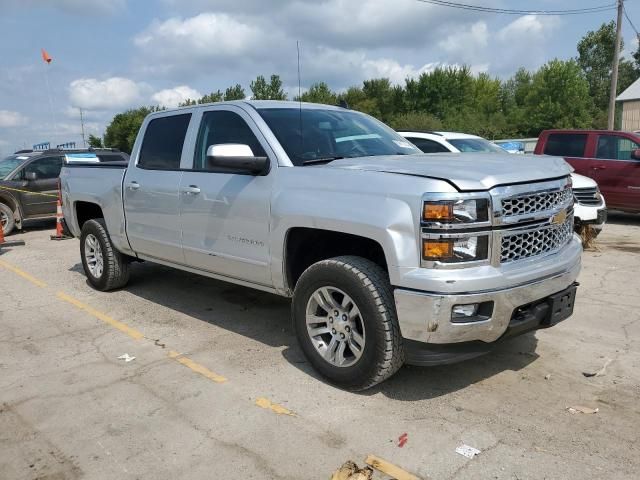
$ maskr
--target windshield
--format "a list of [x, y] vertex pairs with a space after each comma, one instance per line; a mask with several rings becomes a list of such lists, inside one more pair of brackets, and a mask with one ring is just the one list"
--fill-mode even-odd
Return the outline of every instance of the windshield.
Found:
[[463, 138], [461, 139], [447, 139], [447, 141], [463, 153], [474, 152], [506, 153], [505, 150], [493, 143], [483, 138]]
[[258, 111], [278, 140], [295, 166], [322, 162], [335, 159], [385, 155], [403, 155], [421, 153], [416, 147], [385, 125], [365, 115], [349, 110], [274, 108], [263, 108]]
[[14, 170], [26, 160], [30, 157], [23, 156], [17, 156], [13, 155], [15, 156], [10, 156], [0, 160], [0, 178], [3, 179], [6, 177]]

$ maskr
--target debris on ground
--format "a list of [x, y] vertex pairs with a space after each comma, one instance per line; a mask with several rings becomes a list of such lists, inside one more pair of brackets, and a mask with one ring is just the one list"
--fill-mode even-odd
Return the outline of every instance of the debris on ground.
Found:
[[159, 339], [155, 339], [154, 344], [156, 346], [160, 346], [158, 347], [165, 348], [166, 346], [166, 344], [162, 343], [161, 344]]
[[595, 372], [582, 372], [583, 376], [588, 377], [586, 378], [604, 376], [606, 373], [606, 369], [613, 361], [613, 359], [607, 359], [605, 363], [602, 368]]
[[368, 455], [365, 461], [368, 465], [381, 472], [397, 480], [421, 480], [420, 478], [412, 474], [393, 464], [373, 455]]
[[587, 414], [594, 414], [598, 413], [599, 409], [600, 408], [593, 408], [582, 406], [570, 406], [565, 408], [572, 414], [580, 413]]
[[481, 451], [475, 448], [465, 444], [458, 446], [455, 451], [459, 454], [471, 459], [472, 459], [477, 455], [481, 453]]
[[407, 443], [408, 439], [408, 435], [407, 433], [403, 433], [398, 439], [398, 444], [397, 446], [401, 448]]
[[545, 375], [544, 379], [547, 380], [549, 380], [551, 378], [551, 374], [546, 374], [548, 375]]
[[598, 247], [595, 244], [595, 240], [597, 236], [597, 233], [595, 233], [595, 229], [590, 225], [582, 225], [578, 228], [578, 232], [582, 242], [584, 250], [595, 251], [599, 251]]
[[348, 461], [343, 464], [343, 466], [332, 475], [331, 480], [368, 480], [372, 479], [373, 474], [373, 470], [368, 467], [361, 469], [352, 461]]
[[118, 359], [123, 360], [127, 363], [132, 361], [136, 359], [136, 357], [135, 356], [131, 356], [127, 353], [124, 354], [118, 357]]

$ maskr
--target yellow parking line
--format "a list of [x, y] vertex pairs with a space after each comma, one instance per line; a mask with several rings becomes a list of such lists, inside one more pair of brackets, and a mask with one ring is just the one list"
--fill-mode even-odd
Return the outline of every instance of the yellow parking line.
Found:
[[57, 292], [57, 297], [73, 305], [77, 308], [86, 312], [104, 322], [125, 333], [134, 339], [139, 340], [145, 336], [139, 331], [97, 310], [62, 292]]
[[27, 280], [37, 286], [45, 289], [48, 285], [44, 282], [21, 270], [3, 261], [0, 261], [0, 265]]
[[280, 405], [274, 403], [267, 399], [268, 398], [260, 397], [256, 399], [255, 404], [261, 408], [270, 410], [280, 415], [296, 416], [295, 413]]
[[167, 354], [171, 358], [195, 372], [217, 383], [223, 383], [227, 381], [227, 378], [217, 374], [216, 373], [186, 357], [182, 356], [179, 352], [171, 351]]

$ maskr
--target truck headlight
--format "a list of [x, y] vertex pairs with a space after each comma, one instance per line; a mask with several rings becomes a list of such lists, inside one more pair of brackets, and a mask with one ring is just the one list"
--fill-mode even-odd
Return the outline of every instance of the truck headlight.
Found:
[[466, 236], [458, 238], [442, 238], [434, 239], [422, 238], [422, 256], [424, 261], [436, 261], [444, 263], [455, 263], [477, 261], [488, 259], [488, 235], [481, 235], [477, 236]]
[[468, 199], [466, 200], [454, 200], [428, 201], [423, 203], [423, 213], [422, 218], [423, 222], [432, 223], [476, 223], [488, 221], [488, 199]]

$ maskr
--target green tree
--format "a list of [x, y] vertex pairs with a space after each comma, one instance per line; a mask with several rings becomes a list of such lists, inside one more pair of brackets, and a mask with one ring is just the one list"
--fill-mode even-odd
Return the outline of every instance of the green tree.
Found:
[[593, 104], [589, 92], [589, 85], [579, 65], [573, 60], [566, 61], [555, 59], [542, 66], [533, 76], [530, 90], [526, 98], [527, 115], [529, 119], [527, 131], [521, 132], [526, 135], [537, 136], [541, 130], [551, 128], [587, 128], [591, 126]]
[[252, 94], [252, 99], [257, 100], [285, 100], [288, 98], [282, 88], [282, 82], [279, 75], [271, 75], [270, 80], [268, 84], [263, 75], [259, 75], [255, 80], [251, 82], [250, 87]]
[[92, 134], [90, 134], [88, 139], [88, 143], [90, 147], [95, 148], [103, 148], [103, 143], [101, 138]]
[[408, 113], [400, 114], [394, 117], [389, 123], [390, 126], [396, 130], [425, 131], [440, 130], [443, 128], [442, 121], [428, 113], [420, 112], [410, 112]]
[[337, 94], [331, 90], [325, 82], [319, 82], [311, 85], [308, 91], [304, 92], [299, 98], [301, 101], [315, 103], [334, 105], [337, 104]]
[[236, 86], [229, 87], [225, 90], [224, 97], [224, 101], [238, 100], [242, 100], [246, 98], [245, 89], [239, 84], [234, 85]]
[[124, 152], [131, 153], [137, 134], [144, 119], [148, 114], [164, 109], [153, 105], [152, 107], [142, 107], [135, 109], [131, 109], [116, 115], [106, 129], [104, 139], [104, 144], [106, 147], [117, 148]]
[[[578, 54], [577, 61], [584, 72], [589, 85], [590, 94], [593, 99], [594, 106], [599, 112], [594, 112], [597, 117], [603, 110], [607, 113], [611, 84], [612, 67], [616, 35], [616, 27], [614, 21], [603, 23], [598, 30], [590, 31], [579, 41], [577, 46]], [[638, 60], [640, 60], [640, 48], [632, 54], [636, 63], [625, 59], [621, 57], [619, 61], [619, 75], [617, 89], [618, 94], [626, 89], [640, 74]], [[621, 41], [621, 51], [625, 43]]]

